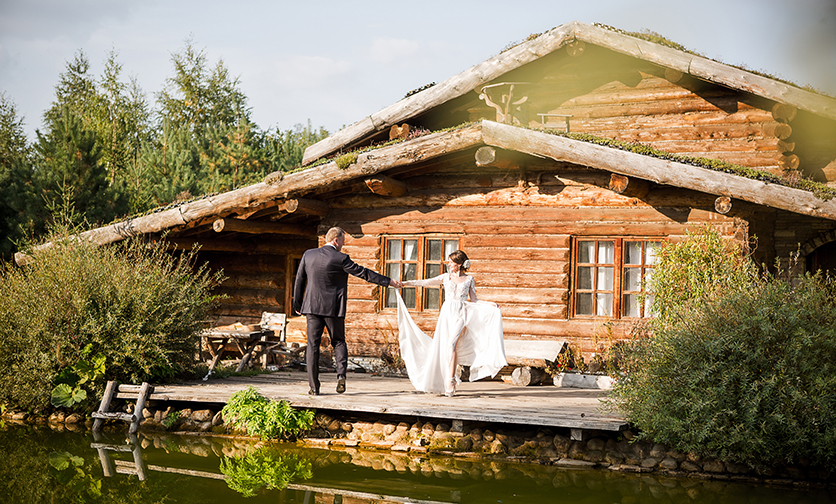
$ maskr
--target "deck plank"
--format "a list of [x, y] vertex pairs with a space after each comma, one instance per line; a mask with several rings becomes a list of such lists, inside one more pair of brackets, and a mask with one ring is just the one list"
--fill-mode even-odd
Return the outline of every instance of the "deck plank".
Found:
[[548, 386], [517, 387], [497, 381], [466, 382], [460, 385], [454, 398], [414, 391], [409, 379], [357, 373], [348, 373], [346, 394], [337, 394], [334, 390], [337, 379], [332, 375], [322, 374], [322, 395], [313, 397], [307, 395], [308, 388], [306, 375], [301, 372], [275, 372], [251, 377], [235, 377], [170, 385], [157, 386], [149, 399], [153, 401], [184, 401], [202, 403], [225, 403], [233, 393], [251, 386], [257, 387], [262, 395], [273, 400], [285, 400], [295, 407], [386, 415], [500, 423], [535, 426], [614, 431], [625, 430], [628, 426], [627, 421], [613, 413], [605, 411], [601, 402], [608, 391], [589, 389], [573, 389]]

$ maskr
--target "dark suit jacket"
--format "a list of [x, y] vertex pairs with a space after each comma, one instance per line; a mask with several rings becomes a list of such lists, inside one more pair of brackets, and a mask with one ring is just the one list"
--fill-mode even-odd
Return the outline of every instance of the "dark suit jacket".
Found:
[[387, 286], [391, 280], [387, 277], [354, 263], [346, 254], [339, 252], [331, 245], [325, 245], [317, 249], [310, 249], [305, 252], [301, 260], [295, 281], [293, 297], [293, 308], [295, 312], [330, 317], [346, 317], [347, 281], [349, 274], [371, 283]]

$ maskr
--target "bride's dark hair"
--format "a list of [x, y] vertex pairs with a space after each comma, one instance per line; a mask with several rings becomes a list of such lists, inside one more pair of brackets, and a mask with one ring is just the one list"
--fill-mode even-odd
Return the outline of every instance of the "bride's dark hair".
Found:
[[[469, 262], [466, 253], [461, 250], [457, 250], [452, 252], [448, 257], [454, 262], [460, 266], [463, 270], [467, 270], [469, 266]], [[465, 265], [466, 261], [468, 263], [466, 267]]]

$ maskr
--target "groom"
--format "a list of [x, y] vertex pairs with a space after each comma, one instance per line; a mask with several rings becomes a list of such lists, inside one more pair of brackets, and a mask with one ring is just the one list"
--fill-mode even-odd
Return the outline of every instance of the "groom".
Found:
[[341, 250], [345, 242], [345, 233], [340, 227], [332, 227], [325, 236], [326, 243], [320, 248], [307, 250], [302, 257], [297, 273], [294, 288], [292, 305], [294, 313], [305, 314], [307, 322], [307, 336], [306, 363], [311, 396], [320, 394], [319, 368], [320, 345], [323, 329], [327, 327], [335, 354], [338, 383], [336, 389], [337, 393], [344, 393], [348, 354], [345, 339], [345, 323], [348, 274], [353, 275], [366, 281], [384, 286], [401, 287], [401, 282], [382, 275], [356, 264]]

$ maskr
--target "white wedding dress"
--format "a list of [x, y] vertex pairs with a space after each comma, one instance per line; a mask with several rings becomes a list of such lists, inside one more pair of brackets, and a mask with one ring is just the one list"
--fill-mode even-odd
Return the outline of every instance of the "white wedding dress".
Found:
[[[448, 389], [454, 348], [457, 352], [457, 364], [470, 367], [470, 382], [496, 374], [501, 368], [507, 365], [505, 355], [501, 312], [495, 304], [477, 300], [473, 277], [468, 276], [465, 281], [458, 283], [452, 280], [448, 272], [434, 278], [404, 282], [405, 286], [433, 287], [443, 284], [445, 300], [441, 307], [434, 335], [430, 337], [420, 330], [411, 317], [399, 292], [397, 292], [399, 341], [401, 356], [405, 363], [410, 380], [416, 389], [424, 392], [443, 393]], [[468, 297], [475, 302], [467, 301]]]

